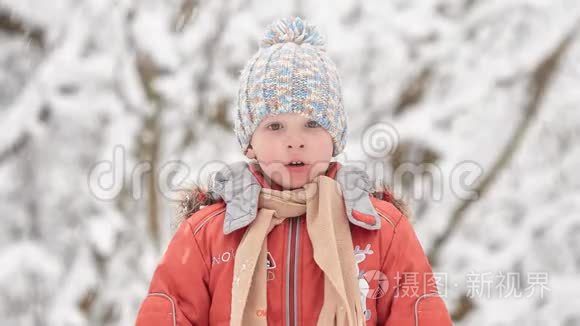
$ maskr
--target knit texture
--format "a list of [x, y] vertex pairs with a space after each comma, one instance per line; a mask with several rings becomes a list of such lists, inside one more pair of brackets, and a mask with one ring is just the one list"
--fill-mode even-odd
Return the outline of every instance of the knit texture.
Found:
[[236, 109], [234, 132], [245, 155], [255, 129], [266, 116], [295, 112], [315, 121], [328, 131], [333, 141], [333, 156], [340, 154], [345, 146], [347, 129], [346, 118], [343, 106], [339, 74], [335, 65], [326, 53], [324, 40], [315, 27], [298, 17], [291, 17], [278, 20], [271, 24], [260, 43], [259, 51], [247, 62], [240, 76], [240, 84]]

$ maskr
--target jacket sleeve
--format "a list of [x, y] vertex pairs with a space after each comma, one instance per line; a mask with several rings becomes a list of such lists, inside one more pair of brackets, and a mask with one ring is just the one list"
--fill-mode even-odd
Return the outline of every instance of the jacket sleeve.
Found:
[[387, 326], [442, 326], [453, 325], [444, 301], [439, 294], [436, 282], [437, 278], [434, 274], [421, 245], [410, 223], [406, 217], [402, 216], [395, 226], [393, 236], [382, 267], [382, 273], [386, 276], [389, 285], [385, 295], [378, 300], [379, 315], [385, 316], [379, 324]]
[[186, 220], [182, 222], [169, 244], [155, 271], [150, 284], [148, 294], [142, 303], [136, 319], [136, 326], [191, 326], [208, 325], [210, 298], [208, 287], [209, 268], [208, 261], [203, 258], [200, 248], [195, 237], [190, 223]]

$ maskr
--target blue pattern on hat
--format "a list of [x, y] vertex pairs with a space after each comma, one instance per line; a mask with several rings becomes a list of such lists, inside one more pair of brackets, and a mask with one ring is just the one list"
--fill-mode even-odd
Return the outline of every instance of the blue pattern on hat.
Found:
[[248, 62], [241, 72], [234, 131], [245, 154], [254, 131], [263, 119], [269, 115], [295, 112], [315, 121], [328, 131], [333, 141], [333, 157], [342, 152], [345, 146], [347, 130], [346, 117], [343, 106], [339, 75], [336, 67], [325, 51], [325, 41], [313, 25], [308, 24], [299, 17], [291, 17], [278, 20], [271, 24], [260, 43], [260, 49]]

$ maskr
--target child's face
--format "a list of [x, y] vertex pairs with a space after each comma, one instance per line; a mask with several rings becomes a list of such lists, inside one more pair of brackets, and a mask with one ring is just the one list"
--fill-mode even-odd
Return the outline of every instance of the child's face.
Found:
[[[255, 158], [267, 177], [285, 189], [296, 189], [311, 181], [314, 177], [324, 174], [328, 168], [332, 157], [333, 147], [332, 139], [329, 133], [317, 123], [297, 113], [284, 113], [273, 116], [269, 116], [262, 120], [252, 136], [251, 145], [246, 154], [247, 158]], [[304, 166], [292, 166], [288, 164], [294, 161], [302, 161]]]

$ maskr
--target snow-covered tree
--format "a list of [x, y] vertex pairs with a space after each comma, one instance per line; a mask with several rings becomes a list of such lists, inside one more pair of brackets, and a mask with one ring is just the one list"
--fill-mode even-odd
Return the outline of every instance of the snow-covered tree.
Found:
[[[265, 27], [276, 18], [298, 14], [316, 25], [327, 38], [327, 50], [340, 70], [345, 106], [349, 119], [349, 142], [339, 161], [362, 165], [378, 180], [383, 179], [411, 204], [414, 226], [436, 270], [446, 275], [444, 296], [457, 325], [580, 325], [580, 160], [580, 59], [580, 7], [575, 0], [474, 0], [320, 1], [134, 0], [0, 0], [0, 292], [0, 324], [5, 325], [131, 325], [159, 258], [171, 236], [171, 224], [179, 189], [199, 180], [220, 163], [244, 159], [231, 130], [240, 70], [256, 49]], [[495, 282], [489, 293], [474, 293], [474, 285], [482, 286], [482, 274]], [[503, 281], [512, 280], [512, 295], [501, 296]]]

